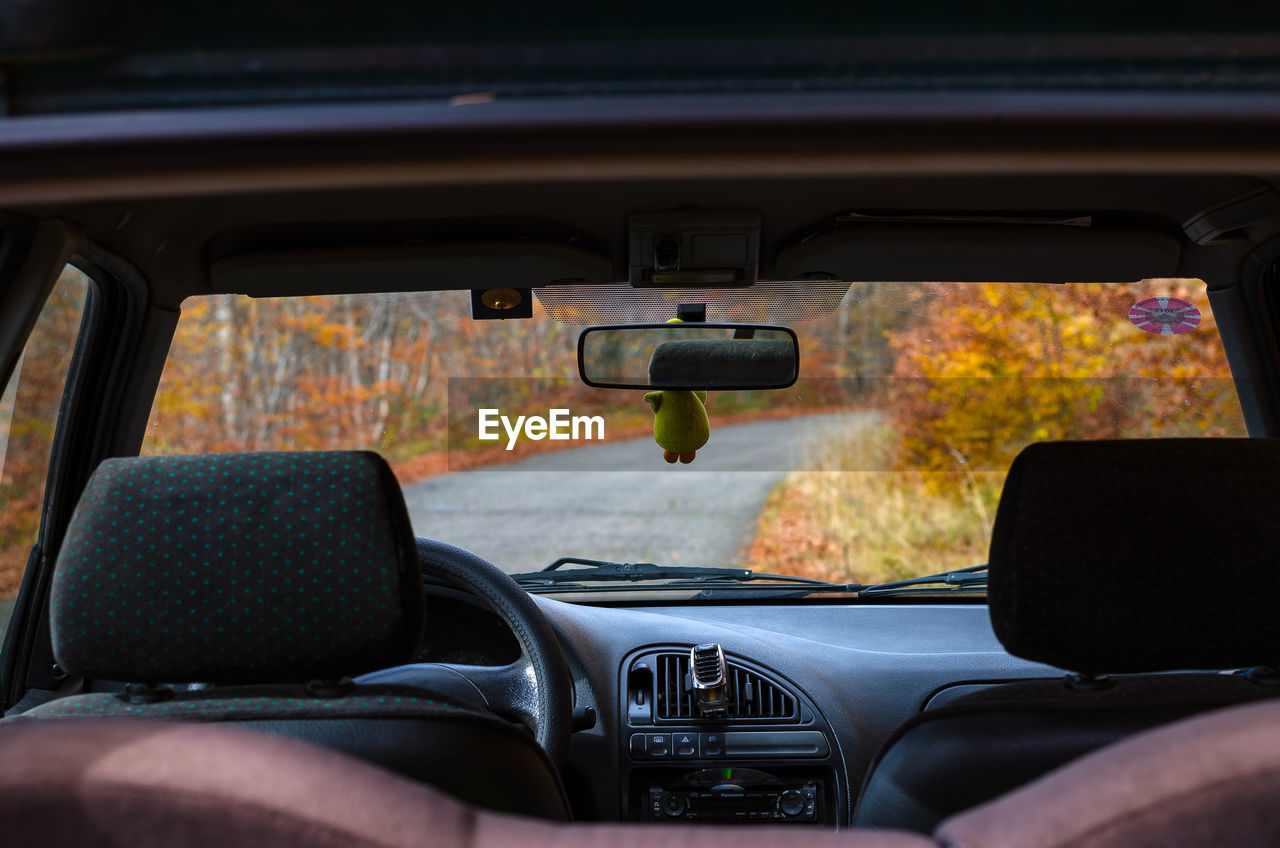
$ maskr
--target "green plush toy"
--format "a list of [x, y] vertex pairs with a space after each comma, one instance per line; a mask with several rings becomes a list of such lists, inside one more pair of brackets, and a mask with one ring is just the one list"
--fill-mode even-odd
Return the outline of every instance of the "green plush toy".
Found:
[[663, 456], [667, 463], [691, 463], [696, 455], [696, 451], [707, 443], [710, 434], [709, 421], [704, 403], [707, 396], [706, 391], [663, 390], [646, 393], [643, 398], [651, 407], [655, 415], [654, 429], [656, 442], [664, 449]]

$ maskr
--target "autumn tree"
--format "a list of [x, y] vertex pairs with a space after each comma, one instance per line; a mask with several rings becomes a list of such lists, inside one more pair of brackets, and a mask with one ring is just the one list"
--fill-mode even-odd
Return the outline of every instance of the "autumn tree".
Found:
[[30, 548], [36, 542], [40, 519], [40, 513], [60, 403], [79, 331], [89, 287], [88, 278], [70, 266], [61, 275], [44, 306], [21, 357], [0, 398], [0, 599], [12, 597], [18, 590]]
[[[1137, 437], [1155, 435], [1221, 435], [1238, 430], [1239, 411], [1226, 362], [1202, 285], [1189, 280], [1153, 280], [1137, 284], [1036, 286], [989, 283], [940, 285], [922, 290], [912, 311], [920, 318], [888, 333], [895, 355], [890, 412], [901, 437], [904, 465], [938, 471], [1005, 469], [1023, 446], [1034, 441], [1074, 438]], [[1196, 330], [1181, 335], [1155, 335], [1138, 330], [1127, 317], [1135, 301], [1157, 294], [1180, 297], [1196, 305], [1204, 318]]]

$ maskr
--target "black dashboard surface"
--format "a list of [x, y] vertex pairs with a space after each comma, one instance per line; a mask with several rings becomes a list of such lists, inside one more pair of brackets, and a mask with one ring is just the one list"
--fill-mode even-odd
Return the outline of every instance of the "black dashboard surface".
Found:
[[574, 605], [539, 597], [536, 601], [555, 627], [573, 674], [578, 707], [593, 706], [600, 717], [593, 728], [575, 733], [565, 776], [579, 818], [614, 820], [623, 814], [619, 781], [626, 768], [626, 728], [620, 715], [619, 676], [627, 656], [644, 647], [720, 643], [727, 652], [760, 664], [811, 699], [836, 735], [835, 744], [843, 764], [846, 790], [838, 802], [840, 824], [850, 821], [857, 788], [878, 748], [897, 726], [919, 712], [932, 695], [950, 686], [1059, 675], [1062, 671], [1009, 656], [994, 637], [985, 605], [951, 604], [718, 606], [700, 605], [630, 608]]

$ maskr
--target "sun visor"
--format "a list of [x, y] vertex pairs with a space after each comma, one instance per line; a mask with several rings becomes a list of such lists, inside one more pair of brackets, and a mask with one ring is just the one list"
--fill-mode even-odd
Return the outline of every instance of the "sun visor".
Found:
[[1176, 276], [1182, 246], [1176, 237], [1149, 229], [1027, 224], [898, 224], [860, 223], [828, 230], [779, 251], [774, 276], [789, 280], [828, 277], [842, 280], [988, 282], [1125, 282], [1149, 278]]
[[607, 257], [552, 242], [516, 241], [475, 241], [371, 247], [343, 247], [263, 251], [233, 256], [213, 262], [209, 271], [214, 291], [262, 297], [456, 289], [533, 288], [559, 281], [610, 281], [615, 275]]

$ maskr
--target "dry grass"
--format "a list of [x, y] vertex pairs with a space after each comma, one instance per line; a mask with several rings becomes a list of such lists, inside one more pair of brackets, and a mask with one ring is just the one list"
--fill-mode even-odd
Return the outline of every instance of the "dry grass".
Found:
[[926, 473], [892, 468], [897, 437], [888, 428], [866, 427], [847, 437], [825, 445], [812, 470], [791, 472], [770, 494], [761, 515], [756, 537], [745, 553], [750, 568], [837, 581], [880, 582], [984, 563], [1003, 473]]

